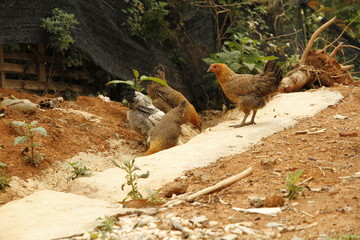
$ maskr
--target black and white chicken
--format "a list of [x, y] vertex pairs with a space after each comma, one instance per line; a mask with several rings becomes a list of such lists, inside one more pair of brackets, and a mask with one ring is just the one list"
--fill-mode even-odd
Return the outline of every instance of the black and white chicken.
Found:
[[143, 136], [145, 141], [148, 137], [149, 131], [153, 127], [161, 120], [165, 113], [160, 110], [153, 105], [151, 99], [143, 94], [139, 92], [130, 90], [125, 93], [125, 98], [129, 104], [129, 108], [130, 108], [127, 112], [127, 119], [130, 125], [130, 127]]

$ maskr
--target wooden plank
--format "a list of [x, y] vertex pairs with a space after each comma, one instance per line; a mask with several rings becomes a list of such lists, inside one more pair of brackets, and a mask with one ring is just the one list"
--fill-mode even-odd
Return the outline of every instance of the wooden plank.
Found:
[[21, 64], [7, 63], [0, 63], [0, 72], [16, 73], [23, 74], [37, 74], [37, 70], [35, 66], [30, 66], [26, 67], [26, 66]]
[[[72, 78], [76, 79], [80, 79], [85, 80], [89, 79], [90, 76], [88, 72], [78, 70], [74, 70], [67, 74], [67, 75]], [[58, 69], [54, 69], [56, 70], [53, 70], [53, 76], [67, 76], [63, 73], [65, 72]]]
[[17, 60], [32, 61], [36, 61], [36, 58], [34, 54], [24, 53], [8, 53], [7, 52], [3, 53], [4, 60], [5, 59]]
[[[46, 82], [35, 81], [25, 80], [11, 80], [7, 79], [5, 82], [5, 86], [3, 86], [7, 88], [18, 89], [22, 89], [38, 91], [44, 91]], [[57, 91], [64, 91], [68, 90], [69, 91], [73, 91], [83, 93], [87, 90], [81, 85], [64, 83], [60, 82], [51, 82], [53, 81], [49, 82], [48, 89], [50, 90]]]
[[44, 61], [42, 61], [42, 59], [45, 53], [45, 49], [43, 44], [38, 44], [39, 57], [41, 57], [37, 60], [39, 60], [38, 65], [38, 80], [41, 82], [46, 82], [47, 78], [46, 69], [46, 65]]
[[[5, 81], [5, 72], [1, 71], [1, 68], [0, 71], [0, 87], [4, 87]], [[3, 52], [3, 46], [4, 45], [0, 44], [0, 66], [4, 63]]]

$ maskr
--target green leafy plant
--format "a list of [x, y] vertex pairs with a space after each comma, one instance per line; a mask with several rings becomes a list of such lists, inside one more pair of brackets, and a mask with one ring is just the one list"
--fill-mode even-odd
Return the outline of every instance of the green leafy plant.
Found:
[[131, 80], [113, 80], [105, 84], [107, 86], [114, 84], [126, 84], [136, 91], [141, 92], [144, 90], [144, 89], [141, 83], [144, 81], [150, 80], [151, 81], [157, 82], [165, 86], [168, 86], [168, 84], [163, 80], [159, 78], [153, 77], [148, 77], [144, 75], [140, 76], [139, 72], [137, 70], [133, 70], [134, 78]]
[[124, 191], [125, 186], [127, 185], [131, 187], [131, 190], [127, 193], [127, 197], [122, 200], [125, 201], [129, 198], [134, 199], [132, 200], [139, 199], [143, 199], [142, 195], [138, 190], [137, 180], [142, 178], [145, 179], [149, 177], [149, 170], [145, 173], [139, 175], [134, 172], [140, 170], [135, 164], [135, 159], [134, 159], [130, 161], [126, 161], [122, 164], [117, 163], [114, 159], [112, 162], [118, 167], [126, 172], [128, 174], [124, 177], [126, 178], [126, 183], [124, 183], [120, 188]]
[[243, 34], [238, 33], [233, 35], [233, 41], [225, 41], [221, 52], [211, 54], [209, 58], [202, 59], [203, 61], [210, 65], [210, 64], [215, 63], [224, 63], [228, 65], [233, 71], [244, 74], [257, 74], [261, 72], [264, 64], [267, 60], [273, 60], [278, 58], [274, 56], [264, 56], [264, 53], [260, 50], [258, 45], [260, 45], [259, 41], [251, 39], [242, 35]]
[[157, 191], [148, 190], [148, 192], [147, 201], [152, 203], [161, 204], [165, 203], [167, 201], [164, 199], [159, 197], [159, 195], [158, 197], [159, 193], [158, 189]]
[[67, 165], [71, 167], [72, 167], [72, 175], [67, 178], [68, 182], [69, 180], [73, 180], [80, 177], [87, 176], [91, 175], [91, 170], [84, 166], [83, 165], [81, 162], [77, 161], [78, 162], [71, 162], [73, 163], [68, 162], [64, 163]]
[[[0, 171], [0, 190], [2, 190], [6, 188], [4, 187], [9, 187], [8, 181], [9, 182], [7, 177], [2, 173]], [[3, 169], [7, 167], [8, 166], [4, 163], [0, 161], [0, 169]], [[0, 146], [4, 146], [2, 145], [0, 145]]]
[[169, 34], [173, 31], [170, 27], [170, 23], [166, 19], [170, 11], [167, 8], [169, 4], [165, 1], [151, 0], [124, 0], [129, 4], [129, 8], [122, 10], [128, 16], [127, 20], [124, 24], [128, 29], [130, 34], [146, 41], [153, 40], [157, 41], [161, 44], [166, 40], [170, 38]]
[[299, 170], [294, 173], [295, 174], [288, 173], [287, 177], [286, 178], [286, 185], [284, 185], [288, 188], [286, 190], [287, 194], [287, 198], [292, 199], [296, 199], [302, 191], [305, 188], [297, 186], [297, 183], [300, 181], [303, 170]]
[[75, 27], [79, 23], [73, 14], [68, 13], [58, 8], [54, 8], [52, 11], [52, 16], [47, 18], [41, 18], [42, 23], [41, 26], [43, 28], [51, 34], [50, 39], [50, 45], [59, 52], [64, 53], [68, 50], [70, 46], [74, 41], [74, 40], [71, 34]]
[[20, 136], [16, 137], [14, 141], [14, 145], [16, 145], [24, 143], [28, 141], [28, 145], [21, 151], [25, 155], [24, 159], [29, 163], [37, 167], [39, 166], [39, 160], [43, 160], [44, 158], [44, 154], [42, 154], [36, 151], [36, 148], [40, 146], [40, 145], [34, 142], [34, 137], [38, 134], [42, 135], [43, 136], [47, 136], [47, 134], [46, 130], [42, 127], [37, 127], [38, 122], [34, 121], [30, 123], [26, 123], [21, 121], [12, 121], [11, 123], [22, 128], [24, 132], [24, 136]]
[[96, 225], [95, 230], [94, 232], [90, 232], [91, 239], [98, 239], [100, 236], [101, 238], [102, 239], [114, 239], [112, 238], [107, 238], [110, 236], [107, 234], [113, 233], [114, 228], [117, 221], [117, 218], [114, 216], [106, 216], [102, 218], [99, 218], [96, 220], [100, 223]]

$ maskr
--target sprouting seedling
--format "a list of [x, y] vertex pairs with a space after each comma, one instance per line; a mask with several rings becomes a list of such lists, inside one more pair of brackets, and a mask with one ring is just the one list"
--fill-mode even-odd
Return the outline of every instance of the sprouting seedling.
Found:
[[143, 86], [140, 84], [144, 81], [150, 80], [151, 81], [157, 82], [165, 86], [168, 86], [168, 84], [163, 80], [159, 78], [153, 77], [148, 77], [144, 75], [140, 76], [139, 72], [137, 70], [133, 69], [133, 73], [134, 77], [132, 80], [113, 80], [104, 84], [107, 86], [114, 84], [126, 84], [136, 91], [141, 92], [144, 90]]
[[64, 163], [67, 165], [71, 167], [72, 167], [72, 175], [67, 178], [68, 182], [69, 180], [73, 180], [79, 177], [87, 176], [91, 175], [91, 170], [89, 169], [80, 162], [78, 161], [76, 162], [71, 162], [73, 163], [68, 162]]
[[288, 188], [286, 190], [287, 192], [287, 198], [292, 199], [296, 199], [304, 188], [302, 187], [297, 186], [297, 183], [300, 181], [303, 170], [299, 170], [294, 173], [295, 174], [288, 173], [287, 177], [286, 178], [286, 185], [284, 185]]
[[104, 216], [106, 217], [96, 219], [99, 221], [101, 221], [96, 227], [97, 230], [107, 232], [112, 232], [114, 227], [117, 220], [118, 219], [114, 216]]
[[[3, 189], [5, 189], [5, 187], [9, 187], [10, 185], [8, 184], [9, 180], [8, 179], [4, 174], [0, 172], [0, 187], [1, 191]], [[0, 161], [0, 169], [3, 169], [7, 167], [7, 165], [3, 162]]]
[[135, 159], [134, 159], [130, 161], [126, 161], [122, 164], [117, 163], [114, 159], [112, 162], [118, 167], [128, 173], [125, 177], [126, 179], [126, 183], [124, 183], [120, 188], [124, 191], [125, 186], [127, 185], [131, 187], [131, 189], [128, 193], [126, 198], [123, 199], [123, 201], [126, 201], [126, 199], [130, 198], [134, 200], [137, 199], [143, 199], [143, 198], [142, 194], [138, 191], [137, 185], [137, 181], [140, 177], [144, 179], [149, 177], [149, 171], [143, 174], [139, 175], [134, 172], [139, 170], [141, 169], [136, 166], [135, 165]]
[[165, 199], [161, 198], [157, 195], [159, 195], [159, 190], [154, 191], [150, 190], [148, 190], [148, 195], [146, 199], [147, 199], [147, 201], [152, 203], [159, 204], [163, 204], [167, 201]]
[[37, 127], [37, 121], [33, 121], [29, 124], [21, 121], [12, 121], [11, 123], [17, 126], [23, 127], [24, 132], [24, 136], [20, 136], [16, 137], [14, 141], [14, 145], [20, 144], [24, 143], [28, 141], [28, 145], [21, 151], [25, 155], [24, 159], [28, 162], [36, 167], [40, 166], [39, 165], [39, 160], [43, 160], [44, 158], [44, 154], [42, 154], [36, 151], [36, 148], [40, 146], [40, 145], [34, 142], [34, 137], [38, 134], [39, 134], [43, 136], [47, 136], [47, 132], [46, 131], [43, 127]]

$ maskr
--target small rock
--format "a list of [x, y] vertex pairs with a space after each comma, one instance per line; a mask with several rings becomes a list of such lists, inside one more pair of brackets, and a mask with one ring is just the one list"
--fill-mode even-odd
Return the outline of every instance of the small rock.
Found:
[[251, 205], [257, 208], [264, 206], [264, 200], [263, 198], [255, 197], [249, 197], [249, 201], [250, 205]]
[[270, 222], [266, 224], [266, 227], [275, 228], [282, 226], [283, 226], [285, 225], [280, 223], [274, 222]]
[[260, 164], [263, 165], [269, 165], [276, 164], [276, 159], [270, 158], [272, 159], [262, 159]]
[[228, 234], [228, 235], [216, 238], [214, 239], [217, 240], [237, 240], [239, 239], [238, 235], [234, 234]]
[[164, 197], [166, 197], [168, 198], [174, 195], [179, 195], [185, 193], [187, 190], [188, 185], [186, 183], [180, 182], [174, 182], [176, 183], [166, 184], [161, 190], [162, 194], [163, 192]]
[[336, 211], [343, 213], [348, 213], [354, 210], [352, 209], [354, 208], [347, 206], [346, 206], [342, 208], [337, 208]]
[[337, 114], [333, 116], [335, 117], [333, 118], [337, 119], [341, 119], [341, 120], [349, 118], [347, 116], [339, 115], [341, 114]]
[[171, 221], [171, 224], [174, 229], [182, 231], [184, 230], [184, 228], [180, 222], [175, 218], [173, 218], [169, 221]]
[[298, 237], [295, 235], [290, 239], [293, 240], [303, 240], [303, 238]]
[[269, 207], [279, 207], [284, 206], [285, 202], [284, 198], [281, 196], [275, 194], [271, 196], [267, 196], [264, 201], [266, 206]]
[[201, 182], [206, 183], [212, 180], [213, 179], [213, 175], [209, 173], [205, 173], [201, 175], [200, 180]]
[[203, 216], [195, 217], [193, 218], [189, 220], [189, 221], [195, 225], [195, 227], [201, 227], [208, 221], [207, 217], [202, 215]]

